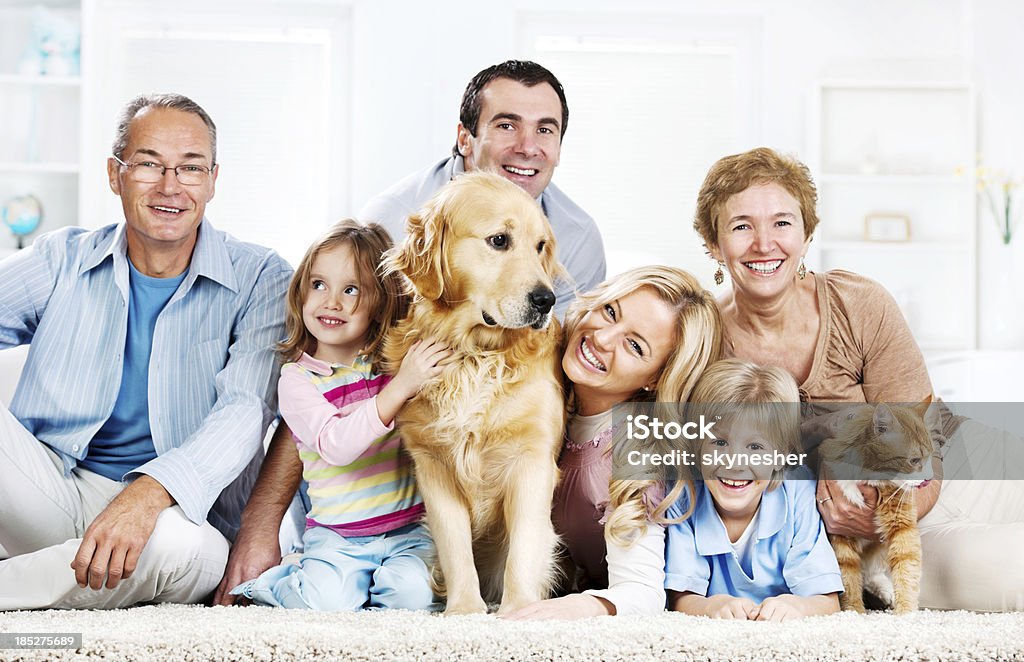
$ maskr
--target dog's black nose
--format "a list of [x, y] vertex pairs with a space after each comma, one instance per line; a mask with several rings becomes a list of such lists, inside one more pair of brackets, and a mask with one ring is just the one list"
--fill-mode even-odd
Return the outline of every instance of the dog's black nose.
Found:
[[539, 286], [530, 292], [529, 297], [531, 305], [541, 314], [545, 314], [549, 312], [555, 303], [555, 295], [548, 287]]

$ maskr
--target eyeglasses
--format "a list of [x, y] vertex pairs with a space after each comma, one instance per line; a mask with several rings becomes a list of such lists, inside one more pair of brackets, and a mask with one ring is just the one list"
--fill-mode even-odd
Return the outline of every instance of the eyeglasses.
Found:
[[202, 165], [185, 164], [174, 167], [167, 166], [151, 161], [145, 161], [136, 163], [123, 161], [115, 155], [111, 155], [118, 163], [128, 169], [131, 177], [136, 181], [142, 183], [156, 183], [162, 180], [167, 170], [173, 170], [179, 183], [188, 186], [196, 186], [204, 184], [212, 169]]

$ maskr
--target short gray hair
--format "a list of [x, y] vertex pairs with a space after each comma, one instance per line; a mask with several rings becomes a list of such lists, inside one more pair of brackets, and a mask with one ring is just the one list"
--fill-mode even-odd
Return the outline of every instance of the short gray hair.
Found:
[[123, 158], [123, 153], [127, 146], [130, 125], [139, 112], [146, 108], [153, 107], [172, 109], [194, 114], [200, 117], [208, 128], [212, 152], [212, 163], [216, 165], [216, 127], [213, 121], [203, 108], [186, 96], [178, 94], [168, 93], [160, 94], [139, 95], [127, 103], [119, 115], [114, 142], [112, 148], [113, 154], [119, 158]]

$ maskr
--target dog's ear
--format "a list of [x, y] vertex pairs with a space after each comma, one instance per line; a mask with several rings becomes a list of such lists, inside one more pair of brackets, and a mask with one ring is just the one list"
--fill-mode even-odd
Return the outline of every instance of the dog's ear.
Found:
[[553, 280], [572, 280], [571, 275], [569, 273], [557, 259], [557, 243], [555, 238], [552, 233], [545, 242], [545, 246], [541, 254], [541, 260], [542, 266], [546, 274]]
[[417, 293], [427, 300], [438, 300], [444, 291], [444, 276], [446, 272], [444, 258], [444, 235], [443, 206], [429, 203], [424, 208], [407, 218], [407, 235], [401, 247], [390, 261], [391, 266], [405, 275], [412, 283]]

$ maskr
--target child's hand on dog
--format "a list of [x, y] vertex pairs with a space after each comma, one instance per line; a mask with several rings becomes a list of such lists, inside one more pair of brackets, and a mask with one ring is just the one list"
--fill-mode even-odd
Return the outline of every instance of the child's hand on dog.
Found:
[[407, 399], [413, 397], [420, 389], [425, 382], [441, 374], [445, 366], [439, 364], [453, 353], [448, 346], [433, 338], [428, 338], [414, 343], [401, 364], [393, 382], [400, 382]]
[[380, 391], [376, 398], [377, 409], [381, 422], [389, 426], [405, 402], [417, 394], [424, 383], [440, 375], [447, 365], [444, 361], [452, 355], [452, 351], [444, 344], [433, 338], [428, 338], [417, 342], [411, 346], [392, 381]]

